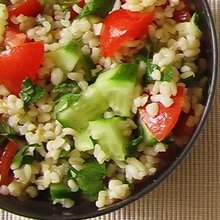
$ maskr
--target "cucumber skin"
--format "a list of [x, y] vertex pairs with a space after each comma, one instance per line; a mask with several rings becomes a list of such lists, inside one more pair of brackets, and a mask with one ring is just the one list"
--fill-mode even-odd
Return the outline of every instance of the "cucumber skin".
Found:
[[61, 183], [57, 183], [59, 184], [51, 184], [50, 187], [50, 193], [52, 200], [66, 198], [72, 198], [73, 195], [73, 191], [72, 193], [71, 190], [65, 185]]
[[102, 117], [104, 112], [109, 108], [108, 104], [96, 88], [92, 85], [82, 94], [79, 100], [64, 110], [56, 114], [56, 118], [63, 126], [64, 127], [69, 127], [79, 132], [81, 132], [85, 131], [88, 126], [90, 120], [91, 121], [96, 120]]
[[154, 144], [158, 143], [157, 139], [152, 135], [148, 128], [145, 124], [140, 118], [138, 121], [138, 122], [141, 127], [142, 127], [143, 133], [143, 141], [146, 145], [151, 146], [156, 145]]
[[88, 132], [87, 130], [83, 132], [78, 134], [74, 137], [75, 145], [75, 147], [77, 150], [85, 152], [85, 151], [92, 150], [94, 147], [93, 141], [91, 140], [89, 130]]
[[60, 68], [62, 71], [67, 72], [71, 72], [74, 68], [79, 60], [81, 56], [81, 53], [79, 45], [75, 42], [74, 41], [70, 41], [69, 43], [65, 45], [54, 51], [53, 51], [46, 53], [46, 56], [53, 60], [54, 64], [55, 62], [56, 67]]
[[105, 98], [109, 105], [118, 116], [123, 117], [127, 117], [131, 116], [131, 108], [133, 99], [134, 91], [137, 75], [137, 70], [138, 68], [136, 64], [127, 64], [123, 63], [125, 64], [120, 64], [113, 69], [108, 70], [105, 72], [100, 74], [94, 84], [99, 91], [103, 96]]
[[127, 149], [129, 141], [129, 137], [128, 136], [124, 136], [122, 129], [120, 127], [120, 122], [124, 121], [125, 120], [119, 117], [113, 117], [115, 118], [102, 119], [95, 121], [89, 123], [89, 129], [92, 135], [94, 132], [96, 137], [92, 137], [97, 141], [97, 144], [99, 144], [101, 148], [106, 154], [109, 158], [121, 161], [124, 161], [127, 154]]
[[87, 90], [82, 94], [79, 100], [56, 114], [56, 119], [65, 127], [70, 127], [80, 133], [86, 130], [90, 121], [94, 121], [99, 119], [103, 117], [104, 112], [111, 107], [116, 114], [122, 117], [130, 116], [131, 112], [132, 98], [136, 81], [137, 69], [137, 65], [133, 64], [121, 64], [112, 69], [100, 74], [98, 78], [94, 84], [89, 86]]

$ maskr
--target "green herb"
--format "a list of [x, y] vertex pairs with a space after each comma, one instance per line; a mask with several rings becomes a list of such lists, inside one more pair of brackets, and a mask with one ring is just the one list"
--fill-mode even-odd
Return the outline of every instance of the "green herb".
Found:
[[7, 144], [8, 140], [6, 137], [2, 136], [0, 136], [0, 148], [5, 146]]
[[136, 132], [135, 138], [129, 143], [129, 147], [135, 147], [141, 143], [143, 139], [143, 130], [140, 125], [139, 127], [138, 125], [138, 128]]
[[192, 17], [194, 23], [199, 29], [200, 30], [201, 30], [201, 26], [203, 18], [203, 12], [201, 11], [197, 11], [199, 12], [194, 13]]
[[71, 200], [74, 194], [69, 188], [66, 184], [61, 183], [57, 183], [55, 184], [51, 184], [50, 187], [50, 193], [52, 200], [64, 198], [71, 198]]
[[68, 158], [69, 157], [71, 152], [72, 152], [72, 150], [68, 151], [63, 150], [63, 152], [62, 150], [59, 156], [59, 159]]
[[158, 65], [154, 64], [152, 61], [152, 59], [147, 59], [146, 62], [146, 78], [147, 82], [149, 82], [153, 80], [152, 75], [153, 71], [158, 70], [160, 69]]
[[162, 73], [162, 77], [161, 81], [164, 81], [171, 82], [173, 76], [173, 72], [172, 67], [173, 66], [169, 65], [167, 66], [166, 66]]
[[137, 129], [136, 129], [134, 133], [134, 136], [133, 141], [132, 139], [128, 145], [128, 149], [129, 155], [134, 153], [134, 152], [139, 144], [143, 141], [143, 130], [141, 126], [139, 125]]
[[83, 166], [83, 167], [84, 168], [79, 171], [76, 170], [72, 167], [70, 167], [71, 172], [74, 172], [76, 175], [76, 180], [78, 183], [80, 188], [83, 192], [86, 195], [92, 199], [95, 200], [97, 199], [99, 191], [100, 191], [105, 188], [104, 181], [105, 180], [103, 180], [107, 173], [106, 166], [105, 164], [99, 164], [97, 161], [93, 160], [89, 160], [91, 161], [87, 161]]
[[100, 15], [101, 17], [105, 17], [108, 13], [112, 9], [115, 2], [115, 0], [107, 0], [109, 1], [103, 0], [94, 0], [88, 3], [84, 6], [82, 11], [78, 17], [79, 18], [85, 17], [91, 14], [95, 14], [93, 13]]
[[66, 150], [61, 151], [60, 156], [59, 154], [59, 158], [67, 158], [71, 155], [70, 154], [72, 151], [74, 147], [74, 141], [72, 136], [68, 135], [64, 137], [65, 141], [66, 144], [67, 142], [70, 146], [70, 148], [67, 152]]
[[9, 139], [14, 139], [12, 140], [17, 139], [15, 140], [20, 139], [18, 134], [14, 131], [12, 127], [7, 124], [3, 119], [0, 119], [0, 136], [2, 136]]
[[72, 82], [70, 83], [64, 82], [62, 83], [61, 83], [55, 86], [52, 91], [54, 93], [59, 93], [59, 95], [63, 95], [69, 93], [78, 93], [80, 90], [77, 84], [78, 83]]
[[64, 110], [74, 103], [75, 101], [76, 103], [79, 99], [81, 95], [79, 94], [74, 94], [70, 93], [65, 95], [64, 95], [59, 98], [59, 100], [57, 100], [58, 105], [57, 103], [55, 106], [54, 113], [55, 115], [60, 112]]
[[76, 1], [66, 1], [59, 3], [60, 6], [63, 11], [67, 10], [69, 8], [75, 4], [76, 4], [80, 1], [74, 0]]
[[187, 87], [192, 87], [196, 85], [203, 77], [208, 76], [209, 73], [205, 71], [201, 71], [197, 73], [196, 72], [195, 76], [192, 75], [184, 79], [181, 79], [181, 83], [182, 81], [186, 86]]
[[145, 62], [147, 61], [147, 59], [146, 55], [141, 53], [138, 53], [134, 55], [134, 62], [138, 64], [142, 61]]
[[35, 157], [31, 155], [25, 155], [23, 158], [21, 165], [26, 164], [31, 164], [35, 161]]
[[44, 158], [36, 149], [34, 152], [34, 156], [33, 156], [35, 160], [35, 161], [40, 162], [44, 160]]
[[135, 63], [140, 63], [141, 61], [145, 63], [146, 65], [146, 72], [144, 76], [144, 83], [146, 84], [152, 81], [153, 80], [152, 75], [153, 71], [156, 70], [160, 70], [159, 66], [153, 63], [152, 61], [153, 60], [149, 58], [150, 56], [150, 52], [151, 54], [150, 50], [144, 53], [139, 53], [135, 54], [134, 59]]
[[46, 90], [39, 86], [40, 85], [34, 84], [33, 84], [31, 79], [29, 78], [27, 78], [23, 81], [22, 86], [22, 90], [19, 94], [24, 103], [24, 105], [26, 105], [34, 103], [42, 98], [46, 95]]
[[77, 68], [79, 68], [80, 70], [80, 68], [84, 70], [85, 73], [84, 78], [87, 82], [92, 82], [92, 76], [93, 78], [91, 71], [91, 70], [95, 68], [96, 66], [93, 62], [90, 56], [88, 55], [82, 55], [78, 63], [77, 64]]
[[24, 164], [28, 164], [32, 163], [35, 159], [35, 157], [31, 155], [27, 155], [27, 150], [30, 148], [35, 148], [40, 146], [42, 145], [36, 144], [32, 144], [28, 145], [24, 145], [16, 154], [13, 160], [11, 167], [13, 169], [17, 169]]

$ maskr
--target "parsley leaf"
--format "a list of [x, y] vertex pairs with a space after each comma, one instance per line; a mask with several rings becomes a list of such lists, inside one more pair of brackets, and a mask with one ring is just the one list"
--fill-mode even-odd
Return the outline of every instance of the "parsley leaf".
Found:
[[80, 90], [77, 84], [78, 83], [72, 82], [70, 83], [64, 82], [62, 83], [61, 83], [55, 86], [52, 91], [54, 93], [58, 93], [59, 95], [59, 96], [69, 93], [76, 93], [80, 92]]
[[63, 11], [67, 10], [69, 8], [75, 4], [79, 3], [77, 2], [79, 1], [66, 1], [59, 3], [60, 6]]
[[194, 24], [198, 27], [201, 32], [202, 30], [202, 28], [201, 28], [203, 20], [204, 13], [201, 11], [197, 11], [197, 13], [196, 11], [192, 17]]
[[11, 164], [12, 169], [17, 169], [24, 164], [31, 164], [35, 159], [35, 157], [31, 155], [27, 155], [27, 150], [30, 148], [34, 148], [42, 146], [38, 144], [28, 144], [30, 145], [26, 144], [28, 145], [24, 145], [16, 154], [13, 160], [12, 165]]
[[75, 199], [74, 198], [74, 194], [75, 195], [69, 188], [66, 184], [60, 183], [53, 183], [51, 184], [50, 185], [50, 193], [52, 200], [60, 199], [65, 198]]
[[0, 136], [2, 136], [9, 139], [19, 139], [19, 138], [18, 134], [14, 131], [12, 127], [7, 124], [4, 120], [0, 119]]
[[152, 75], [152, 74], [154, 70], [158, 70], [160, 69], [158, 65], [154, 64], [151, 59], [147, 59], [145, 62], [146, 64], [146, 69], [145, 80], [144, 80], [146, 84], [152, 81], [153, 80]]
[[74, 172], [76, 175], [76, 180], [78, 183], [80, 188], [83, 192], [86, 195], [92, 199], [95, 200], [97, 199], [99, 191], [103, 190], [105, 187], [104, 182], [103, 180], [107, 173], [106, 167], [105, 164], [100, 164], [96, 161], [95, 160], [91, 160], [84, 163], [84, 167], [80, 171], [76, 171], [73, 167], [70, 168], [72, 172]]
[[24, 103], [24, 105], [30, 104], [34, 103], [42, 98], [46, 95], [46, 90], [38, 85], [37, 84], [33, 84], [31, 79], [29, 78], [27, 78], [23, 81], [22, 86], [22, 90], [19, 95]]
[[95, 13], [101, 16], [101, 17], [105, 17], [108, 13], [112, 9], [115, 2], [115, 0], [107, 0], [109, 1], [103, 0], [94, 0], [88, 3], [84, 6], [82, 11], [78, 17], [78, 18], [82, 18]]
[[135, 138], [132, 140], [130, 142], [128, 146], [129, 148], [133, 148], [137, 146], [142, 142], [143, 138], [143, 130], [141, 126], [139, 125], [136, 131]]
[[54, 113], [55, 115], [60, 112], [61, 112], [66, 109], [75, 102], [77, 102], [79, 99], [81, 95], [79, 94], [74, 94], [70, 93], [65, 95], [64, 95], [60, 97], [57, 101], [57, 104], [55, 106]]
[[146, 65], [146, 72], [144, 76], [144, 83], [147, 84], [153, 80], [152, 75], [153, 71], [156, 70], [160, 70], [160, 67], [152, 62], [152, 59], [149, 58], [150, 52], [145, 53], [147, 54], [143, 53], [138, 53], [134, 55], [134, 59], [135, 63], [140, 63], [141, 61], [145, 63]]
[[173, 70], [171, 65], [167, 65], [169, 66], [166, 66], [162, 73], [162, 79], [160, 80], [164, 81], [171, 82], [173, 75]]

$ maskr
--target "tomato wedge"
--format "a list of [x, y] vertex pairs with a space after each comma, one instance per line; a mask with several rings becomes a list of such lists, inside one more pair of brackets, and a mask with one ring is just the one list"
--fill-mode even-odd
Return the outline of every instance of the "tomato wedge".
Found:
[[[74, 11], [72, 7], [70, 7], [69, 11], [70, 9], [71, 19], [74, 19], [78, 14], [78, 13]], [[82, 6], [83, 8], [85, 4], [85, 0], [81, 0], [77, 5], [82, 8]]]
[[188, 113], [181, 112], [180, 116], [179, 117], [178, 121], [175, 126], [173, 130], [174, 134], [180, 136], [191, 136], [193, 133], [196, 127], [197, 126], [189, 127], [186, 123], [187, 121], [192, 114], [193, 116], [193, 113], [192, 112]]
[[42, 12], [43, 8], [43, 7], [38, 0], [22, 0], [14, 4], [10, 5], [6, 8], [8, 8], [9, 17], [16, 16], [22, 14], [26, 16], [31, 16], [35, 17]]
[[37, 73], [43, 61], [44, 53], [44, 46], [43, 42], [28, 42], [30, 43], [25, 43], [21, 45], [17, 46], [5, 51], [0, 54], [0, 84], [2, 84], [12, 93], [18, 95], [19, 92], [21, 88], [22, 82], [26, 77], [28, 77], [35, 81], [37, 77]]
[[177, 10], [178, 9], [174, 10], [173, 15], [173, 19], [178, 22], [185, 22], [190, 21], [191, 16], [190, 13], [190, 8], [189, 1], [187, 0], [182, 0], [185, 5], [185, 7], [181, 8], [183, 9]]
[[3, 43], [6, 48], [9, 48], [20, 45], [26, 42], [26, 34], [25, 34], [19, 30], [18, 29], [7, 26], [5, 32], [4, 38], [4, 42]]
[[2, 155], [1, 154], [0, 163], [0, 174], [1, 176], [0, 185], [7, 185], [9, 184], [11, 180], [10, 173], [10, 167], [12, 162], [15, 155], [19, 149], [19, 145], [17, 143], [10, 141], [6, 146]]
[[179, 86], [178, 89], [177, 95], [172, 97], [173, 101], [173, 103], [170, 107], [166, 108], [162, 104], [158, 102], [159, 110], [157, 116], [153, 117], [150, 116], [147, 112], [145, 108], [146, 107], [140, 107], [139, 110], [140, 117], [147, 126], [153, 136], [155, 136], [158, 141], [161, 141], [168, 136], [171, 131], [174, 127], [178, 120], [182, 108], [182, 104], [184, 100], [184, 92], [185, 88], [183, 86]]
[[139, 12], [132, 12], [124, 9], [120, 9], [115, 11], [114, 11], [105, 18], [103, 22], [103, 27], [100, 38], [100, 46], [102, 53], [105, 57], [109, 57], [113, 56], [116, 52], [120, 51], [124, 44], [131, 40], [135, 39], [139, 39], [148, 33], [148, 26], [153, 22], [154, 12], [141, 13]]

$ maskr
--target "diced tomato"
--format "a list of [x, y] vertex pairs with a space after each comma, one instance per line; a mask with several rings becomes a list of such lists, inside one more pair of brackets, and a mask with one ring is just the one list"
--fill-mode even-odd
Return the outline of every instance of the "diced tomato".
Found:
[[193, 133], [195, 129], [195, 125], [194, 127], [191, 127], [187, 126], [186, 121], [187, 123], [188, 118], [192, 115], [194, 114], [191, 112], [187, 113], [181, 112], [180, 116], [173, 130], [174, 134], [180, 136], [191, 136]]
[[3, 43], [6, 48], [10, 48], [16, 46], [18, 46], [26, 42], [26, 34], [25, 34], [19, 30], [18, 29], [7, 26], [5, 32], [4, 39], [4, 43]]
[[122, 9], [114, 11], [105, 18], [103, 22], [103, 27], [100, 38], [100, 45], [102, 53], [105, 57], [109, 57], [114, 56], [114, 54], [122, 49], [123, 45], [131, 40], [138, 39], [142, 38], [145, 34], [146, 36], [148, 32], [148, 26], [153, 22], [154, 12], [148, 12], [144, 13], [136, 12], [132, 12], [128, 10]]
[[174, 10], [173, 15], [173, 19], [178, 22], [185, 22], [189, 21], [191, 17], [190, 12], [190, 8], [189, 1], [187, 0], [181, 0], [184, 2], [185, 6], [185, 7], [179, 10], [175, 9], [177, 10]]
[[7, 185], [9, 184], [11, 180], [10, 171], [10, 166], [12, 162], [15, 155], [19, 149], [19, 145], [17, 143], [10, 141], [6, 146], [2, 155], [1, 154], [0, 163], [0, 174], [1, 176], [0, 185]]
[[12, 93], [17, 95], [21, 89], [22, 81], [27, 77], [31, 78], [34, 82], [35, 81], [37, 77], [37, 73], [43, 61], [44, 53], [44, 46], [43, 42], [30, 42], [17, 46], [16, 46], [8, 50], [4, 51], [0, 54], [0, 84], [2, 84]]
[[[78, 13], [74, 11], [72, 7], [70, 7], [70, 10], [69, 8], [71, 15], [71, 19], [74, 19], [78, 14]], [[79, 7], [83, 8], [85, 4], [85, 0], [81, 0], [78, 4]]]
[[179, 86], [178, 89], [177, 95], [172, 97], [173, 101], [173, 103], [170, 107], [166, 108], [162, 104], [158, 102], [159, 109], [158, 114], [154, 117], [150, 116], [147, 112], [145, 108], [146, 107], [140, 107], [139, 110], [140, 117], [147, 126], [151, 133], [156, 137], [158, 141], [161, 141], [168, 136], [171, 131], [174, 127], [177, 122], [178, 119], [182, 108], [182, 104], [184, 100], [184, 92], [185, 88], [183, 86]]
[[22, 14], [26, 16], [32, 16], [34, 17], [41, 13], [43, 9], [43, 7], [38, 0], [22, 0], [14, 4], [10, 5], [6, 8], [8, 8], [9, 17], [16, 16]]

